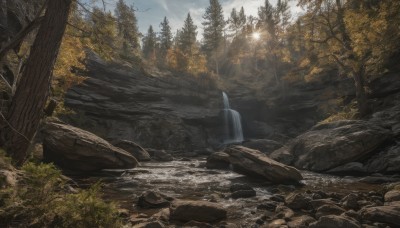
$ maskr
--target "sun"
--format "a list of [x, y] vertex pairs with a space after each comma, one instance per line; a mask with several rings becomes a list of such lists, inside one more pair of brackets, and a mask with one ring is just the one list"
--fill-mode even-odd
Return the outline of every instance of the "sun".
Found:
[[262, 35], [258, 32], [253, 32], [252, 34], [252, 38], [255, 40], [260, 40], [261, 36]]

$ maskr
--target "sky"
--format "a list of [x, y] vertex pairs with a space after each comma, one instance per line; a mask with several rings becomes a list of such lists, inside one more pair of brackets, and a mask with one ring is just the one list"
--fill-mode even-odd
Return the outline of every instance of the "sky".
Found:
[[[201, 23], [203, 20], [202, 16], [204, 15], [206, 9], [209, 5], [209, 0], [124, 0], [129, 5], [134, 5], [137, 10], [136, 14], [138, 21], [139, 30], [145, 35], [151, 24], [156, 32], [160, 30], [159, 26], [165, 15], [168, 19], [173, 32], [175, 35], [176, 30], [181, 28], [188, 12], [190, 12], [194, 22], [198, 27], [198, 38], [201, 39], [203, 27]], [[266, 0], [219, 0], [223, 8], [225, 19], [228, 19], [231, 11], [234, 7], [238, 10], [243, 6], [247, 16], [252, 15], [257, 17], [258, 8], [264, 4]], [[291, 6], [293, 15], [297, 15], [302, 10], [298, 7], [296, 7], [296, 1], [290, 1], [289, 3]], [[107, 8], [110, 8], [113, 12], [113, 6], [117, 0], [106, 0], [107, 4]], [[270, 0], [271, 5], [276, 5], [276, 0]]]

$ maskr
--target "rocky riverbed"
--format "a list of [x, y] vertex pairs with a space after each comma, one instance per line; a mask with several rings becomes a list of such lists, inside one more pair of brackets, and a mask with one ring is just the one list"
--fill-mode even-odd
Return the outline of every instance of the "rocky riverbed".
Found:
[[[341, 177], [309, 172], [301, 172], [304, 179], [297, 185], [279, 185], [268, 182], [264, 179], [252, 178], [234, 172], [230, 170], [206, 169], [206, 158], [181, 158], [175, 161], [165, 162], [142, 162], [140, 167], [134, 169], [102, 171], [97, 177], [73, 177], [82, 186], [101, 180], [104, 184], [104, 191], [107, 199], [111, 198], [121, 204], [126, 210], [126, 215], [131, 224], [140, 227], [148, 227], [143, 224], [159, 224], [155, 227], [176, 227], [186, 223], [188, 227], [195, 227], [194, 223], [187, 223], [192, 220], [190, 213], [179, 220], [170, 219], [168, 208], [175, 202], [187, 201], [194, 202], [212, 202], [221, 207], [227, 212], [226, 218], [207, 221], [197, 224], [198, 227], [344, 227], [397, 227], [400, 204], [385, 202], [385, 194], [388, 190], [388, 185], [366, 183], [365, 178], [357, 177]], [[387, 217], [378, 215], [383, 210], [394, 210], [396, 213], [387, 213]]]

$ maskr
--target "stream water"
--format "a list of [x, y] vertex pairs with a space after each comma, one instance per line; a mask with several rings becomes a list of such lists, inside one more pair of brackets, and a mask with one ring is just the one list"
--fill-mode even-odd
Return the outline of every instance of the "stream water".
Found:
[[[379, 189], [379, 185], [371, 185], [358, 182], [359, 178], [355, 177], [339, 177], [309, 172], [302, 172], [304, 178], [303, 182], [304, 186], [273, 185], [261, 179], [256, 179], [247, 177], [228, 170], [211, 170], [205, 168], [206, 158], [199, 158], [195, 160], [186, 160], [167, 162], [142, 162], [140, 167], [129, 170], [111, 170], [102, 172], [101, 177], [79, 178], [75, 178], [80, 185], [90, 184], [100, 180], [105, 184], [104, 191], [107, 199], [111, 198], [116, 201], [125, 208], [138, 213], [143, 213], [151, 215], [157, 212], [157, 210], [148, 210], [142, 209], [136, 206], [137, 198], [145, 191], [149, 190], [154, 191], [158, 191], [166, 195], [180, 199], [201, 200], [214, 200], [218, 202], [228, 209], [228, 220], [236, 224], [253, 224], [257, 217], [261, 216], [263, 212], [257, 212], [256, 206], [267, 201], [274, 193], [278, 192], [283, 195], [295, 191], [320, 190], [326, 192], [334, 192], [346, 194], [352, 192], [364, 192], [375, 191]], [[229, 197], [229, 187], [234, 183], [240, 183], [249, 185], [256, 190], [257, 196], [252, 198], [242, 199], [233, 199]]]

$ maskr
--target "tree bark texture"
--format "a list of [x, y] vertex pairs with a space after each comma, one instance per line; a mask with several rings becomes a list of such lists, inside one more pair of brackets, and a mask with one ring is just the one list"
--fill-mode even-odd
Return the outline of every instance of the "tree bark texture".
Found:
[[26, 160], [27, 154], [27, 150], [44, 114], [43, 110], [48, 97], [52, 74], [53, 69], [55, 62], [66, 26], [71, 4], [73, 0], [48, 0], [46, 12], [30, 52], [27, 62], [11, 104], [7, 119], [7, 124], [3, 123], [1, 144], [11, 156], [17, 165], [21, 165]]

